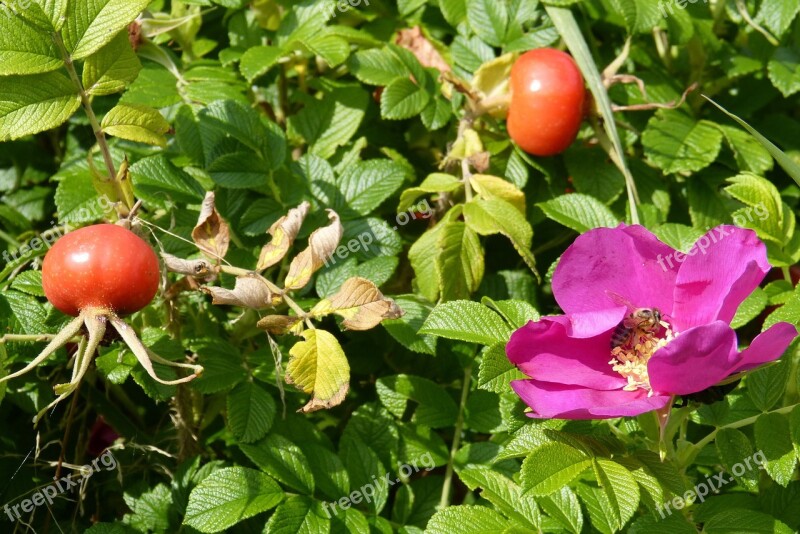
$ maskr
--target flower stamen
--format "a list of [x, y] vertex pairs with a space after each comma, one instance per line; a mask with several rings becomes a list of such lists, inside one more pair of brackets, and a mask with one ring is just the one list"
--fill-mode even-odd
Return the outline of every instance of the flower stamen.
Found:
[[666, 345], [678, 335], [671, 330], [669, 325], [662, 321], [660, 326], [664, 327], [654, 332], [636, 329], [632, 334], [629, 340], [621, 345], [613, 348], [611, 352], [613, 357], [609, 362], [613, 370], [628, 380], [623, 390], [628, 391], [634, 391], [641, 388], [649, 391], [649, 396], [653, 394], [650, 384], [647, 366], [649, 360], [657, 350]]

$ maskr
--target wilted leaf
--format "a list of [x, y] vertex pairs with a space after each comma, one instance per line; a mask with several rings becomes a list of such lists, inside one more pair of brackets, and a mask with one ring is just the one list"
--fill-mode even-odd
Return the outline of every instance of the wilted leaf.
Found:
[[343, 324], [345, 328], [353, 330], [368, 330], [380, 323], [384, 319], [396, 319], [402, 316], [403, 312], [392, 299], [386, 298], [372, 281], [362, 278], [354, 277], [347, 280], [336, 294], [328, 299], [322, 299], [311, 311], [311, 315], [322, 316], [331, 313], [336, 313], [344, 318]]
[[310, 205], [306, 200], [297, 207], [290, 209], [288, 213], [273, 224], [268, 231], [272, 238], [270, 242], [262, 248], [257, 265], [257, 270], [261, 271], [279, 262], [286, 254], [293, 243], [297, 235], [308, 212]]
[[479, 106], [481, 111], [488, 113], [497, 119], [506, 117], [509, 100], [509, 83], [511, 69], [516, 59], [517, 55], [513, 53], [508, 53], [483, 64], [475, 73], [472, 83], [472, 88], [481, 99]]
[[325, 227], [317, 229], [310, 235], [308, 247], [295, 257], [292, 262], [285, 280], [285, 289], [298, 289], [304, 287], [309, 281], [311, 277], [333, 253], [341, 240], [344, 230], [338, 214], [334, 210], [327, 209], [328, 214], [331, 224]]
[[400, 46], [407, 49], [412, 52], [423, 66], [434, 68], [442, 72], [449, 72], [451, 68], [431, 42], [424, 36], [420, 27], [416, 25], [414, 28], [404, 29], [399, 31], [395, 42]]
[[302, 329], [302, 318], [297, 316], [275, 315], [268, 315], [257, 322], [257, 327], [263, 329], [272, 334], [281, 335], [291, 332], [299, 336]]
[[202, 204], [201, 212], [197, 223], [192, 232], [192, 238], [200, 249], [207, 255], [214, 259], [221, 260], [226, 255], [230, 241], [230, 237], [229, 226], [219, 215], [215, 207], [215, 192], [208, 192]]
[[212, 303], [220, 305], [232, 305], [255, 309], [261, 309], [274, 306], [281, 298], [273, 294], [264, 278], [254, 272], [249, 274], [237, 277], [235, 285], [233, 290], [212, 286], [206, 286], [200, 289], [213, 297]]
[[301, 334], [305, 340], [297, 342], [290, 350], [290, 358], [287, 368], [286, 383], [294, 384], [306, 393], [314, 394], [312, 399], [300, 410], [305, 413], [330, 408], [339, 404], [343, 401], [349, 388], [349, 377], [350, 371], [347, 359], [339, 343], [333, 335], [326, 331], [317, 329], [308, 329]]
[[166, 266], [168, 271], [198, 278], [206, 278], [213, 277], [217, 272], [217, 267], [212, 265], [207, 261], [203, 259], [187, 260], [162, 252], [161, 256]]

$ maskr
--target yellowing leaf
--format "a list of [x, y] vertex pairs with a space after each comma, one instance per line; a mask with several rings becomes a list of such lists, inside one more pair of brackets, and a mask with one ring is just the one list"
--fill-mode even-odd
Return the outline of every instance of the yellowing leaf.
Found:
[[164, 135], [170, 130], [170, 125], [156, 109], [136, 104], [120, 104], [109, 111], [102, 120], [103, 131], [107, 134], [127, 140], [164, 147], [166, 147], [166, 139]]
[[331, 313], [336, 313], [344, 318], [343, 324], [345, 328], [353, 330], [368, 330], [380, 323], [384, 319], [396, 319], [402, 316], [403, 312], [392, 299], [386, 298], [375, 285], [372, 281], [362, 278], [354, 277], [347, 280], [336, 294], [329, 298], [321, 301], [310, 311], [311, 315], [322, 316]]
[[295, 385], [307, 393], [312, 394], [312, 398], [300, 411], [306, 413], [335, 406], [343, 401], [349, 388], [349, 379], [350, 371], [347, 359], [337, 339], [327, 331], [316, 329], [303, 331], [302, 335], [305, 340], [297, 342], [290, 350], [290, 357], [287, 367], [286, 382]]
[[475, 174], [470, 179], [471, 185], [483, 199], [499, 198], [506, 201], [515, 207], [524, 216], [526, 212], [525, 194], [511, 183], [498, 177], [480, 174]]
[[310, 205], [306, 200], [296, 208], [290, 209], [288, 213], [273, 224], [268, 231], [272, 238], [271, 242], [263, 247], [260, 254], [256, 270], [261, 271], [279, 262], [286, 254], [293, 243], [297, 235], [308, 212]]
[[208, 256], [216, 260], [221, 260], [226, 255], [230, 241], [230, 233], [228, 224], [220, 217], [215, 207], [215, 192], [208, 192], [205, 197], [197, 223], [192, 232], [192, 238], [199, 248]]
[[311, 277], [335, 251], [343, 235], [343, 228], [338, 214], [334, 211], [329, 209], [328, 214], [331, 224], [325, 227], [317, 229], [310, 235], [308, 247], [295, 257], [292, 262], [285, 280], [285, 289], [298, 289], [304, 287], [309, 281]]
[[233, 290], [212, 286], [205, 286], [200, 289], [213, 297], [212, 303], [220, 305], [232, 305], [255, 309], [261, 309], [273, 306], [280, 300], [278, 296], [274, 295], [270, 289], [265, 279], [256, 273], [251, 273], [247, 275], [237, 277], [235, 285]]
[[488, 113], [495, 118], [505, 118], [510, 98], [509, 82], [511, 69], [517, 57], [516, 53], [509, 53], [482, 64], [475, 73], [472, 82], [472, 88], [480, 95], [479, 111]]

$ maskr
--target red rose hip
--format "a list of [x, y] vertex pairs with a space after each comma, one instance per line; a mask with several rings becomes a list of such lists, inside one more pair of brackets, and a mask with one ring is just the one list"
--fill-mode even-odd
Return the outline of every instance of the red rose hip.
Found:
[[109, 224], [100, 224], [87, 227], [68, 233], [57, 241], [45, 256], [42, 267], [43, 287], [47, 299], [59, 310], [71, 316], [78, 316], [81, 310], [91, 307], [112, 311], [119, 315], [127, 315], [140, 310], [149, 304], [157, 292], [160, 276], [158, 259], [152, 248], [134, 233], [120, 226]]
[[586, 93], [582, 76], [572, 57], [566, 53], [552, 48], [542, 48], [529, 51], [519, 57], [513, 66], [510, 74], [511, 98], [507, 120], [507, 127], [510, 136], [524, 151], [537, 156], [551, 156], [564, 151], [576, 139], [584, 114]]

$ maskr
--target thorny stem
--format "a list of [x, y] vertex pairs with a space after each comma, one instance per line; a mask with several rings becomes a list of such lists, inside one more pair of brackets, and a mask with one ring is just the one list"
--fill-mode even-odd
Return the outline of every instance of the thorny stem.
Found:
[[465, 368], [460, 401], [453, 439], [446, 468], [445, 476], [439, 505], [438, 509], [443, 509], [449, 505], [452, 481], [454, 470], [454, 459], [460, 445], [461, 435], [463, 429], [464, 417], [464, 413], [471, 381], [472, 369], [471, 363]]
[[[62, 56], [65, 63], [65, 67], [69, 74], [71, 80], [78, 90], [82, 105], [90, 123], [103, 157], [110, 180], [120, 201], [124, 200], [124, 196], [117, 178], [117, 173], [105, 135], [99, 122], [93, 110], [90, 99], [75, 68], [72, 58], [64, 45], [63, 40], [59, 32], [53, 33], [53, 39]], [[124, 208], [118, 202], [117, 207], [118, 213], [123, 216]]]

